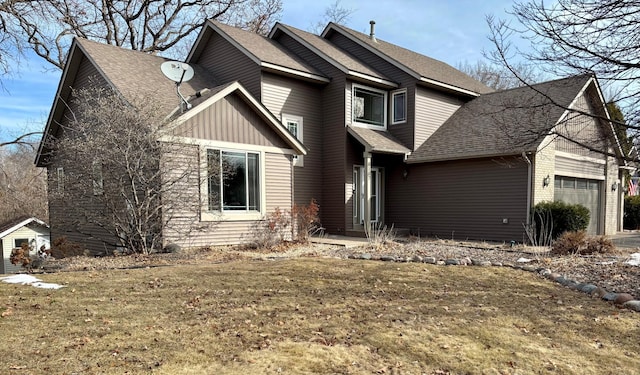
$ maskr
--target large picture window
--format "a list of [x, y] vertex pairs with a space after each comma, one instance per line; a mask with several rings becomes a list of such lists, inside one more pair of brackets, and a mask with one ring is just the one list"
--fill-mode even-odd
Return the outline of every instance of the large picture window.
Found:
[[260, 211], [260, 162], [258, 153], [238, 151], [228, 151], [207, 149], [207, 169], [208, 205], [209, 211], [246, 212], [253, 212]]
[[386, 118], [387, 114], [386, 107], [387, 95], [385, 91], [369, 88], [354, 84], [353, 86], [352, 99], [352, 119], [354, 123], [365, 125], [375, 128], [380, 127], [386, 127]]

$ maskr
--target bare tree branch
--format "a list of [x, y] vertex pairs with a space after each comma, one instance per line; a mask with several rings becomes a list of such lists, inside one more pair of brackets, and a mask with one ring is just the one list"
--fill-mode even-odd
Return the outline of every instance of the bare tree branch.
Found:
[[[64, 66], [67, 51], [73, 36], [78, 36], [105, 43], [150, 53], [170, 52], [181, 44], [189, 44], [195, 36], [195, 32], [204, 25], [207, 19], [214, 19], [255, 32], [266, 33], [273, 22], [278, 19], [282, 10], [282, 0], [147, 0], [143, 1], [133, 0], [120, 1], [102, 0], [50, 0], [42, 1], [4, 0], [0, 5], [0, 38], [4, 35], [12, 38], [18, 46], [31, 48], [38, 56], [60, 69]], [[0, 57], [0, 68], [3, 61]]]

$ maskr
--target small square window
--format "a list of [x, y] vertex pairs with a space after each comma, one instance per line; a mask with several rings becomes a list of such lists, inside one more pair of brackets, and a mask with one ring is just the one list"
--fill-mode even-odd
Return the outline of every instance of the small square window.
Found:
[[392, 93], [392, 124], [404, 123], [407, 119], [407, 94], [406, 90], [403, 90]]

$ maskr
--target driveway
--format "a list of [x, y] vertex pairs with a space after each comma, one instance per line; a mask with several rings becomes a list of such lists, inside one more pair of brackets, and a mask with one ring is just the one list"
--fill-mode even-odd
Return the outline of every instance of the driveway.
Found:
[[624, 248], [640, 248], [640, 231], [624, 231], [610, 237], [616, 246]]

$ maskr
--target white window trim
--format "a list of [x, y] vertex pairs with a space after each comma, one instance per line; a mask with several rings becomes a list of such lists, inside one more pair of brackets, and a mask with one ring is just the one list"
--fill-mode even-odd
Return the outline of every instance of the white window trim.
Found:
[[103, 178], [103, 171], [102, 164], [97, 161], [92, 161], [92, 178], [93, 194], [94, 196], [103, 195], [104, 191]]
[[[391, 108], [390, 112], [391, 116], [391, 124], [393, 125], [405, 123], [407, 122], [407, 101], [408, 103], [407, 90], [405, 89], [402, 89], [391, 92], [390, 108]], [[395, 113], [395, 101], [394, 99], [395, 95], [399, 95], [400, 94], [404, 94], [405, 96], [404, 107], [404, 119], [403, 119], [399, 121], [395, 121], [394, 115]]]
[[62, 167], [57, 167], [57, 171], [56, 175], [57, 179], [57, 187], [58, 193], [60, 193], [64, 192], [64, 168]]
[[[351, 94], [351, 120], [353, 125], [360, 127], [367, 128], [375, 130], [387, 130], [388, 102], [388, 95], [387, 91], [378, 89], [371, 87], [354, 83], [352, 83]], [[379, 93], [383, 95], [383, 125], [375, 125], [366, 123], [358, 122], [355, 115], [355, 107], [354, 102], [355, 96], [355, 92], [357, 88]]]
[[[298, 127], [297, 132], [298, 133], [296, 137], [300, 142], [304, 144], [304, 130], [303, 117], [294, 115], [284, 114], [284, 112], [281, 116], [281, 121], [284, 126], [288, 131], [287, 121], [289, 120], [297, 123]], [[304, 167], [304, 159], [303, 155], [293, 155], [293, 165], [297, 167]]]
[[[265, 152], [258, 149], [244, 148], [243, 149], [223, 147], [217, 147], [214, 145], [200, 146], [200, 192], [201, 200], [200, 204], [201, 210], [201, 221], [248, 221], [261, 220], [266, 213], [266, 173]], [[252, 212], [224, 211], [212, 211], [208, 209], [208, 192], [207, 151], [210, 149], [232, 152], [246, 152], [259, 154], [259, 168], [260, 210]]]

